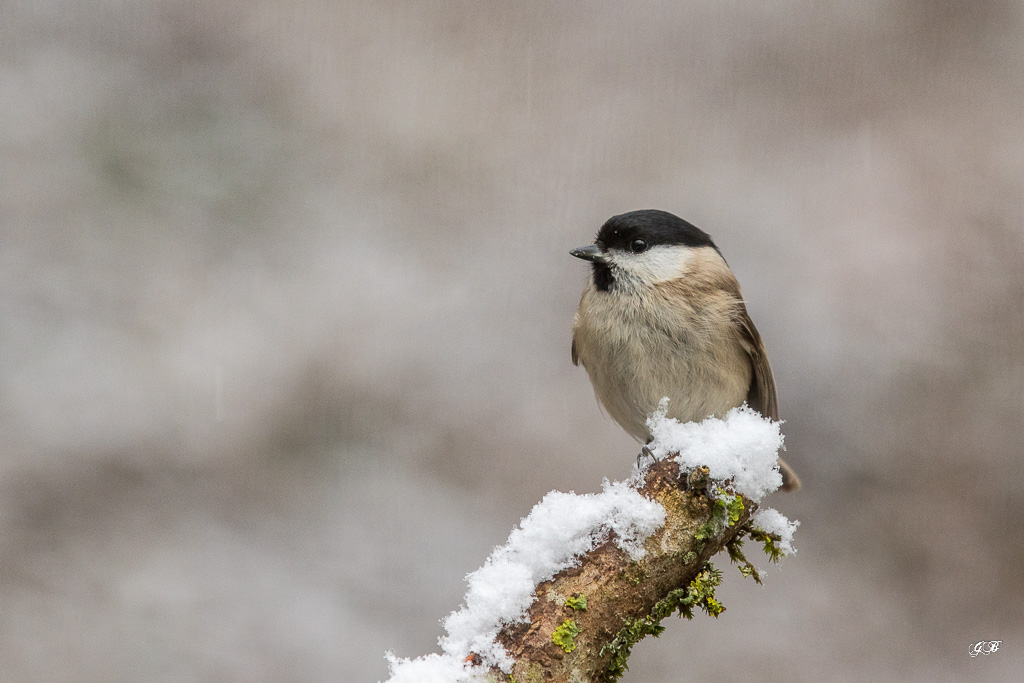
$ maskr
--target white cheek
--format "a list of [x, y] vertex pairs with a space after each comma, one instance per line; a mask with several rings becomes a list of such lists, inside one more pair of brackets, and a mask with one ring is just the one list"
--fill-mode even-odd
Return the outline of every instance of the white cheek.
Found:
[[616, 251], [613, 255], [613, 261], [621, 275], [649, 286], [662, 282], [679, 278], [684, 274], [693, 257], [693, 251], [687, 247], [679, 246], [656, 246], [643, 253], [637, 254]]

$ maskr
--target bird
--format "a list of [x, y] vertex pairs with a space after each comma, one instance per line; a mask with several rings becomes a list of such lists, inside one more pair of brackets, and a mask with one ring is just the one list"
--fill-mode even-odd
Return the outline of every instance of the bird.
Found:
[[[736, 278], [709, 233], [667, 211], [648, 209], [614, 215], [602, 225], [593, 244], [571, 250], [571, 255], [591, 263], [592, 271], [573, 319], [571, 358], [574, 365], [584, 365], [599, 403], [626, 432], [641, 442], [650, 443], [647, 421], [663, 397], [669, 398], [667, 416], [685, 423], [719, 416], [744, 403], [771, 420], [779, 420], [777, 392], [764, 342], [748, 313]], [[784, 490], [794, 491], [802, 485], [795, 471], [779, 458]]]

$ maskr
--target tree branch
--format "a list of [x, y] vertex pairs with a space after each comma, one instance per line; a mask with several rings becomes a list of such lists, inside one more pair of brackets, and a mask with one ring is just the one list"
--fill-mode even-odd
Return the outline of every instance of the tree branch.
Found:
[[[752, 531], [748, 523], [757, 505], [746, 497], [717, 496], [717, 500], [707, 495], [707, 468], [698, 468], [680, 480], [679, 464], [668, 458], [649, 467], [640, 494], [661, 504], [666, 509], [666, 525], [645, 541], [645, 556], [635, 562], [611, 539], [580, 558], [577, 565], [538, 585], [527, 622], [506, 626], [497, 637], [515, 661], [510, 677], [517, 683], [588, 681], [615, 681], [624, 671], [631, 647], [643, 636], [660, 633], [662, 619], [675, 611], [689, 617], [697, 608], [715, 616], [725, 609], [713, 596], [722, 575], [710, 566], [709, 559], [728, 545], [732, 559], [739, 562], [744, 575], [757, 575], [738, 547], [744, 534]], [[495, 681], [509, 681], [508, 675], [492, 668]], [[772, 539], [758, 533], [769, 545]]]

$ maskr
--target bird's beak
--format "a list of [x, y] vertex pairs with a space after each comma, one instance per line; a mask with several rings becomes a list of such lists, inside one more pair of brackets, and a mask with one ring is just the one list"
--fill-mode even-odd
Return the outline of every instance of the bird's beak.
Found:
[[570, 254], [575, 257], [585, 260], [597, 263], [607, 263], [609, 259], [599, 246], [593, 244], [571, 250]]

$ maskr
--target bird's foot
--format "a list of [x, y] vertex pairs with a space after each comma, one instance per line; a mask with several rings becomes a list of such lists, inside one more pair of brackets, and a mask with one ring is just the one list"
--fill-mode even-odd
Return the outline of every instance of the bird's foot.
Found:
[[641, 467], [641, 462], [645, 457], [649, 457], [653, 462], [657, 462], [658, 460], [651, 449], [650, 449], [649, 445], [645, 444], [638, 455], [636, 461], [636, 465], [638, 469]]

